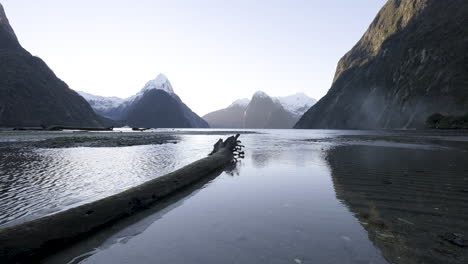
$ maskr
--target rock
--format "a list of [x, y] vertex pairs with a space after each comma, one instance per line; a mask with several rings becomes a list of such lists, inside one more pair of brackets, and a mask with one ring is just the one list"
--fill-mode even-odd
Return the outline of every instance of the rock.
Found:
[[[345, 129], [349, 128], [364, 129], [395, 128], [423, 128], [428, 117], [435, 113], [446, 115], [462, 115], [468, 108], [468, 90], [465, 85], [468, 81], [468, 55], [467, 51], [468, 40], [468, 1], [464, 0], [388, 0], [359, 42], [339, 61], [332, 86], [328, 92], [320, 101], [307, 111], [295, 126], [297, 128], [318, 128]], [[432, 119], [437, 119], [441, 116], [432, 116]]]
[[70, 89], [66, 83], [59, 79], [43, 60], [33, 56], [20, 45], [13, 30], [10, 25], [2, 7], [0, 3], [0, 126], [9, 127], [32, 127], [49, 126], [98, 127], [104, 126], [100, 118], [85, 100], [74, 91]]
[[468, 129], [468, 113], [462, 116], [445, 116], [437, 113], [428, 117], [426, 121], [426, 128], [441, 129]]
[[444, 235], [443, 234], [443, 238], [454, 245], [461, 247], [468, 247], [468, 240], [466, 240], [462, 234], [454, 233], [448, 233]]

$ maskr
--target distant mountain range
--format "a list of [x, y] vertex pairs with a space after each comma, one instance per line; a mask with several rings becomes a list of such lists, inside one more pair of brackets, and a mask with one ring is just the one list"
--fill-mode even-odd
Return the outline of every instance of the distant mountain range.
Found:
[[262, 91], [258, 91], [253, 96], [251, 100], [245, 98], [234, 101], [231, 105], [226, 108], [206, 114], [203, 118], [208, 122], [211, 127], [216, 128], [292, 128], [297, 121], [302, 115], [306, 111], [317, 101], [311, 98], [306, 95], [301, 93], [283, 97], [271, 97]]
[[7, 18], [2, 5], [0, 3], [0, 126], [7, 127], [19, 126], [24, 127], [52, 126], [101, 127], [105, 120], [96, 115], [88, 103], [54, 74], [52, 70], [40, 58], [33, 56], [21, 46]]
[[155, 79], [146, 83], [142, 90], [135, 95], [125, 99], [114, 97], [107, 97], [97, 96], [83, 92], [79, 92], [90, 104], [96, 113], [113, 120], [120, 121], [132, 127], [165, 128], [208, 128], [209, 126], [207, 122], [201, 118], [187, 107], [177, 95], [174, 91], [170, 82], [164, 74], [159, 74]]
[[369, 129], [392, 128], [423, 128], [427, 119], [437, 113], [446, 116], [464, 116], [468, 111], [468, 0], [389, 0], [381, 10], [361, 39], [339, 62], [332, 86], [326, 95], [300, 119], [295, 128]]

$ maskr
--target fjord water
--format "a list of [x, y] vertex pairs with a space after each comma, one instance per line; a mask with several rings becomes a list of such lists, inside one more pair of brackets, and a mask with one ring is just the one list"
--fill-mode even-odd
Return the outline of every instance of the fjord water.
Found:
[[[257, 134], [241, 134], [246, 154], [236, 167], [228, 167], [194, 186], [183, 191], [154, 208], [119, 222], [48, 258], [43, 263], [463, 263], [467, 258], [466, 250], [450, 242], [450, 234], [468, 236], [468, 168], [467, 137], [464, 133], [392, 131], [259, 130]], [[177, 143], [111, 148], [72, 148], [16, 150], [8, 153], [9, 158], [2, 158], [1, 167], [2, 193], [1, 208], [2, 219], [14, 219], [31, 214], [35, 217], [103, 197], [143, 182], [180, 167], [206, 155], [218, 138], [225, 137], [225, 133], [218, 130], [185, 130], [176, 133]], [[174, 133], [169, 130], [149, 133]]]

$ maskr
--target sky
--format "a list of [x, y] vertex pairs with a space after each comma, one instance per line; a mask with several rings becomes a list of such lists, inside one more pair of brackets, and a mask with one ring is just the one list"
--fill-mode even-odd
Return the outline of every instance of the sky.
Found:
[[188, 106], [199, 115], [223, 108], [240, 98], [250, 98], [256, 91], [261, 90], [272, 96], [283, 96], [301, 92], [318, 99], [325, 95], [331, 85], [338, 61], [359, 40], [386, 0], [255, 0], [233, 0], [229, 1], [209, 0], [86, 0], [74, 1], [52, 0], [1, 0], [10, 22], [23, 47], [33, 54], [42, 58], [57, 75], [73, 89], [103, 96], [116, 96], [124, 98], [135, 94], [150, 80], [162, 73], [168, 77], [175, 91]]

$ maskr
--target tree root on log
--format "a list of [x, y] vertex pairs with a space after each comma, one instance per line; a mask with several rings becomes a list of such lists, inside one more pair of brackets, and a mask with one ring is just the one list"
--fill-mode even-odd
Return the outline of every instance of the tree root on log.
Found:
[[233, 160], [236, 161], [243, 158], [245, 153], [241, 150], [246, 146], [240, 145], [241, 141], [239, 140], [238, 139], [240, 135], [241, 134], [237, 134], [234, 136], [229, 137], [224, 141], [220, 138], [213, 148], [213, 151], [209, 154], [210, 156], [224, 149], [230, 150], [233, 154]]

